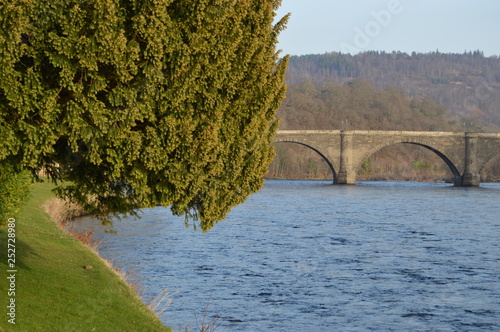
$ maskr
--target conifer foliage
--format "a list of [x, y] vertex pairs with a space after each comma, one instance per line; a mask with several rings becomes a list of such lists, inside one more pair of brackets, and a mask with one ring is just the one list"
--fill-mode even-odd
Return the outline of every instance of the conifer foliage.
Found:
[[83, 205], [88, 211], [101, 216], [127, 214], [144, 207], [170, 206], [174, 214], [198, 217], [203, 230], [209, 230], [216, 221], [222, 220], [230, 209], [261, 188], [264, 175], [273, 155], [271, 144], [277, 127], [275, 113], [285, 93], [283, 81], [288, 57], [280, 58], [276, 49], [277, 37], [286, 24], [287, 16], [274, 24], [275, 12], [281, 2], [275, 0], [0, 0], [0, 143], [0, 162], [36, 172], [43, 168], [59, 184], [58, 193]]

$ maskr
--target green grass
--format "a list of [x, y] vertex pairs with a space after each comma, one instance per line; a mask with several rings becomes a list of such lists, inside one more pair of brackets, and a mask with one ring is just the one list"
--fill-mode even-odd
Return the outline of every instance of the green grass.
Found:
[[[0, 331], [6, 331], [132, 331], [172, 331], [161, 323], [157, 317], [141, 302], [139, 298], [114, 271], [109, 268], [94, 252], [62, 231], [57, 226], [44, 211], [43, 203], [51, 197], [52, 184], [43, 183], [34, 185], [30, 201], [22, 210], [16, 221], [16, 274], [15, 293], [16, 313], [15, 326], [9, 323], [8, 308], [9, 302], [8, 289], [7, 242], [7, 227], [0, 228]], [[87, 265], [92, 265], [93, 269], [83, 269]]]

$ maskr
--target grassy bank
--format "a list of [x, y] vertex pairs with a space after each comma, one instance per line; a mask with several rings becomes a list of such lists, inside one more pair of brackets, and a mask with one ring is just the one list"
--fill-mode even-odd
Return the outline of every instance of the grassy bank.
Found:
[[[8, 231], [6, 227], [0, 228], [0, 331], [156, 331], [169, 331], [115, 272], [111, 269], [91, 250], [61, 230], [57, 226], [44, 211], [43, 204], [52, 197], [50, 184], [43, 183], [34, 185], [31, 199], [15, 222], [16, 241], [15, 246], [16, 263], [15, 268], [15, 296], [9, 296], [9, 289], [12, 285], [7, 277], [13, 274], [6, 271], [13, 269], [7, 265], [8, 252], [7, 245]], [[12, 318], [8, 316], [10, 299], [15, 299], [15, 326], [7, 321]], [[85, 265], [93, 268], [84, 269]]]

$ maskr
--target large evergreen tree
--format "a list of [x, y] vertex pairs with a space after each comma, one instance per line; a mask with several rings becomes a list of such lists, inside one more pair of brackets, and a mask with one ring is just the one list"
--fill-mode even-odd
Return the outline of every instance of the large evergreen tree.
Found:
[[175, 214], [199, 217], [201, 227], [206, 231], [217, 221], [223, 219], [230, 209], [261, 188], [264, 175], [273, 155], [271, 144], [277, 127], [275, 113], [284, 95], [283, 81], [287, 58], [280, 58], [276, 50], [277, 36], [286, 23], [286, 17], [274, 24], [274, 16], [280, 0], [0, 0], [0, 145], [0, 162], [36, 172], [43, 168], [59, 184], [58, 193], [82, 204], [88, 211], [101, 216], [131, 213], [135, 209], [160, 205], [170, 207]]

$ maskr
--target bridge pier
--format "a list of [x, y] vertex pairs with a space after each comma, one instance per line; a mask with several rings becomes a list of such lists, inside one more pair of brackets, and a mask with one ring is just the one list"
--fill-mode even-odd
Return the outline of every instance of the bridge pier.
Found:
[[356, 171], [352, 168], [353, 154], [353, 134], [342, 131], [340, 135], [341, 137], [340, 165], [340, 169], [337, 175], [336, 182], [334, 183], [341, 184], [356, 184]]
[[462, 176], [460, 186], [474, 186], [476, 187], [480, 185], [480, 175], [478, 171], [477, 159], [478, 139], [478, 135], [471, 133], [465, 133], [465, 152], [464, 169], [464, 173]]
[[479, 187], [480, 185], [480, 176], [476, 174], [472, 174], [468, 173], [469, 174], [465, 174], [462, 176], [462, 180], [460, 186]]

